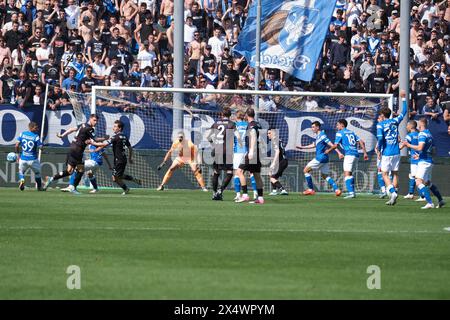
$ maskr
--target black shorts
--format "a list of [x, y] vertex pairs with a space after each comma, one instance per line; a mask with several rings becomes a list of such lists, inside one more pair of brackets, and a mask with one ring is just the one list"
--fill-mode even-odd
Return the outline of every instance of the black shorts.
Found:
[[283, 160], [279, 162], [278, 169], [278, 170], [275, 174], [271, 175], [271, 178], [278, 179], [280, 178], [285, 170], [288, 166], [288, 161], [287, 159], [283, 159]]
[[66, 163], [74, 168], [78, 166], [79, 165], [83, 164], [83, 158], [84, 150], [83, 150], [80, 148], [71, 148], [66, 158]]
[[244, 170], [242, 171], [247, 171], [251, 173], [259, 173], [261, 172], [261, 168], [262, 166], [260, 161], [258, 161], [255, 163], [250, 163], [250, 162], [246, 155], [245, 160], [245, 162], [239, 165], [239, 169]]
[[124, 175], [127, 163], [128, 162], [118, 162], [114, 164], [114, 167], [112, 173], [113, 176], [119, 178], [123, 177]]
[[222, 171], [220, 170], [229, 171], [233, 171], [233, 164], [220, 164], [214, 163], [213, 165], [213, 169], [216, 171]]

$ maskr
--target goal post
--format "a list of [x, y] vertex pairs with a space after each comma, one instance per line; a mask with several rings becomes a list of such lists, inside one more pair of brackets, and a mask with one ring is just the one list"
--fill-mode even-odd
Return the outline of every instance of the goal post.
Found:
[[[314, 149], [299, 151], [295, 146], [310, 144], [315, 138], [310, 128], [312, 121], [322, 122], [322, 128], [331, 140], [334, 141], [336, 122], [340, 119], [346, 119], [350, 128], [365, 141], [370, 160], [365, 162], [361, 157], [356, 166], [355, 175], [356, 185], [358, 192], [373, 192], [377, 190], [376, 179], [377, 168], [374, 150], [376, 143], [376, 121], [378, 110], [383, 106], [394, 107], [393, 94], [324, 93], [320, 92], [232, 90], [210, 90], [186, 88], [116, 87], [94, 86], [90, 95], [81, 96], [77, 94], [73, 99], [82, 100], [86, 112], [99, 114], [98, 135], [111, 134], [112, 125], [116, 119], [122, 119], [126, 125], [126, 131], [135, 150], [138, 162], [130, 167], [134, 175], [140, 176], [146, 188], [156, 188], [161, 181], [164, 172], [155, 170], [173, 141], [173, 118], [175, 110], [183, 115], [183, 129], [186, 135], [197, 146], [202, 158], [206, 159], [211, 147], [206, 138], [207, 131], [218, 117], [224, 106], [230, 107], [234, 113], [238, 110], [244, 110], [255, 105], [256, 96], [259, 100], [258, 120], [262, 125], [261, 141], [265, 147], [263, 175], [267, 175], [271, 157], [271, 148], [265, 133], [269, 127], [279, 130], [279, 136], [285, 144], [290, 166], [281, 179], [290, 191], [302, 191], [304, 183], [303, 168], [314, 156]], [[175, 175], [168, 188], [196, 188], [196, 182], [187, 165]], [[331, 175], [342, 188], [344, 183], [342, 163], [334, 153], [330, 158]], [[331, 191], [326, 182], [321, 180], [317, 171], [312, 173], [314, 181], [320, 191]], [[201, 165], [203, 169], [205, 180], [210, 184], [211, 165], [204, 160]], [[174, 94], [183, 95], [183, 105], [181, 110], [174, 104]], [[270, 185], [267, 176], [264, 180], [266, 188]]]

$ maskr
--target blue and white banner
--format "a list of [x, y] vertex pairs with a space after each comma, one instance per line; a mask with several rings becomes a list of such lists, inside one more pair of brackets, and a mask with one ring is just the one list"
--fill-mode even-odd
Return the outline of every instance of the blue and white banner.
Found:
[[[261, 22], [261, 54], [260, 59], [261, 67], [266, 67], [280, 69], [304, 81], [310, 81], [313, 76], [316, 64], [326, 36], [335, 6], [337, 0], [261, 0], [262, 9]], [[251, 66], [255, 68], [256, 46], [256, 25], [257, 1], [253, 1], [246, 23], [239, 36], [239, 40], [234, 50], [244, 56]]]
[[[343, 118], [347, 120], [350, 128], [366, 143], [366, 147], [369, 152], [373, 151], [376, 143], [376, 124], [373, 118], [368, 118], [361, 114], [350, 112], [343, 112], [338, 114], [325, 112], [312, 112], [288, 111], [275, 113], [263, 113], [259, 114], [259, 120], [263, 128], [276, 127], [279, 131], [279, 136], [285, 143], [289, 156], [298, 157], [309, 157], [308, 153], [314, 152], [314, 148], [303, 152], [296, 150], [295, 146], [309, 144], [314, 140], [314, 135], [311, 130], [311, 122], [319, 121], [329, 138], [334, 142], [336, 120]], [[137, 149], [154, 149], [165, 150], [169, 149], [172, 143], [172, 126], [173, 116], [171, 108], [159, 107], [154, 106], [151, 111], [143, 110], [131, 113], [122, 111], [118, 108], [98, 107], [99, 121], [96, 130], [98, 136], [102, 136], [106, 133], [111, 135], [114, 121], [119, 119], [125, 123], [125, 133], [129, 138], [133, 147]], [[40, 126], [42, 119], [42, 108], [34, 107], [24, 110], [18, 110], [14, 105], [0, 105], [0, 146], [10, 146], [14, 145], [19, 134], [26, 130], [30, 121], [36, 121]], [[55, 135], [77, 125], [75, 117], [70, 107], [63, 107], [60, 111], [46, 111], [46, 123], [44, 127], [44, 144], [53, 147], [68, 147], [74, 134], [70, 135], [62, 140]], [[184, 132], [200, 148], [208, 148], [210, 145], [206, 138], [206, 132], [217, 119], [218, 113], [213, 111], [204, 111], [184, 114]], [[438, 156], [445, 157], [450, 157], [450, 136], [447, 132], [447, 125], [441, 117], [430, 122], [429, 126], [434, 138]]]

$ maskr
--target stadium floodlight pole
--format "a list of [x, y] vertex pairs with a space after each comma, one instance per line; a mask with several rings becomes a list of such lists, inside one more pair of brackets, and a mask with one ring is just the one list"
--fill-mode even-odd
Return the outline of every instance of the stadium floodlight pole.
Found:
[[[174, 1], [174, 22], [175, 20], [174, 29], [174, 88], [184, 88], [184, 1]], [[173, 131], [183, 128], [183, 94], [178, 92], [173, 95], [174, 110], [173, 111]]]
[[[44, 139], [43, 139], [45, 123], [46, 115], [46, 109], [48, 98], [48, 93], [49, 85], [50, 84], [46, 83], [45, 92], [43, 109], [41, 125], [40, 136], [41, 142], [44, 143]], [[39, 149], [38, 155], [38, 159], [39, 161], [41, 160], [42, 150], [43, 149]]]
[[[256, 36], [255, 69], [255, 90], [259, 90], [260, 74], [260, 66], [261, 44], [261, 14], [262, 10], [261, 5], [261, 0], [257, 0], [257, 5], [256, 26]], [[255, 110], [259, 112], [259, 97], [257, 94], [255, 97]], [[257, 112], [256, 115], [258, 114]]]
[[[410, 62], [410, 57], [409, 53], [410, 43], [410, 0], [401, 0], [400, 25], [400, 65], [399, 86], [399, 90], [405, 90], [407, 99], [407, 105], [409, 110], [410, 84], [409, 76]], [[399, 127], [399, 132], [402, 139], [405, 138], [407, 133], [406, 126], [409, 116], [409, 111], [407, 116], [402, 122]], [[400, 151], [402, 156], [407, 156], [407, 150], [408, 149], [404, 148]], [[402, 105], [399, 100], [399, 109]]]

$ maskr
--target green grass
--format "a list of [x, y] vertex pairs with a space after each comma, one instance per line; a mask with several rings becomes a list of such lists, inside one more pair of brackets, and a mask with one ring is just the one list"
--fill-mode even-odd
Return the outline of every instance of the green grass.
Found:
[[[450, 299], [450, 233], [443, 228], [450, 227], [450, 209], [446, 208], [423, 211], [418, 203], [401, 199], [396, 207], [388, 207], [375, 196], [362, 196], [348, 201], [328, 194], [301, 198], [297, 193], [286, 197], [267, 197], [265, 206], [232, 203], [233, 193], [226, 193], [224, 202], [212, 202], [209, 193], [170, 190], [163, 192], [136, 190], [124, 198], [115, 189], [94, 195], [86, 194], [75, 196], [54, 190], [39, 193], [32, 190], [22, 191], [2, 188], [0, 194], [0, 299], [306, 299]], [[81, 290], [68, 290], [66, 269], [70, 264], [81, 267]], [[369, 275], [366, 271], [369, 264], [381, 267], [381, 290], [368, 290], [366, 284]]]

